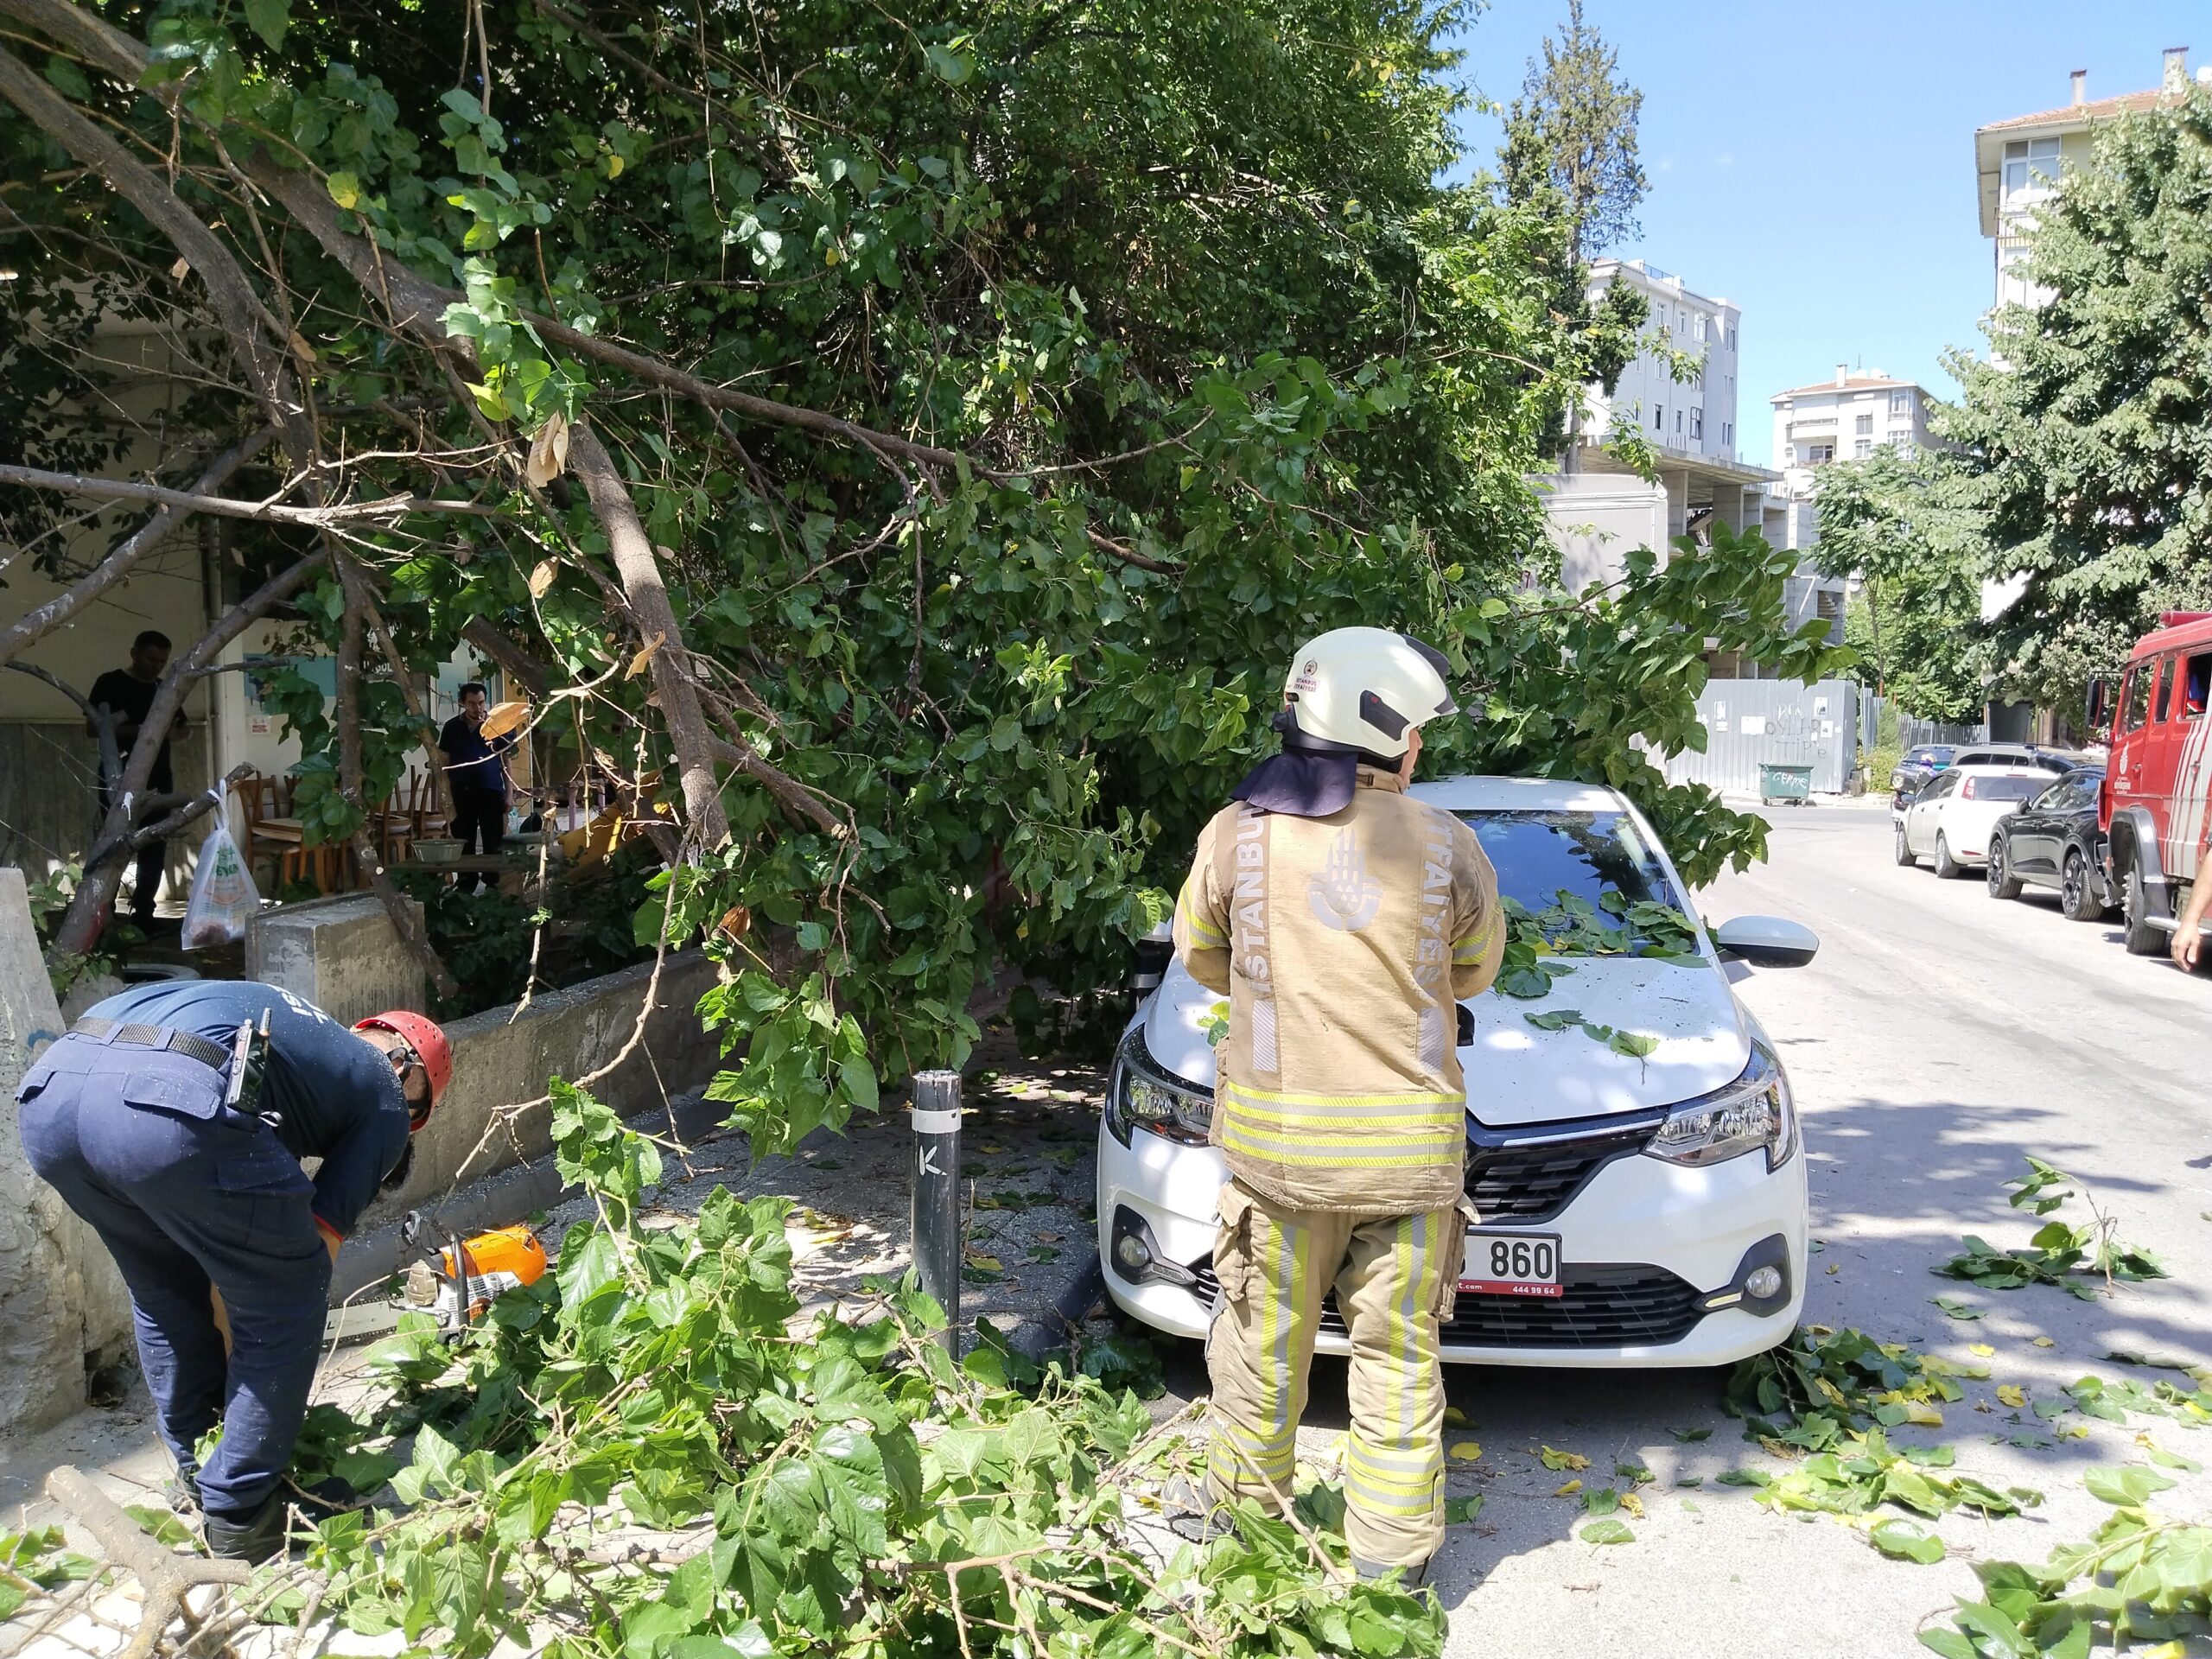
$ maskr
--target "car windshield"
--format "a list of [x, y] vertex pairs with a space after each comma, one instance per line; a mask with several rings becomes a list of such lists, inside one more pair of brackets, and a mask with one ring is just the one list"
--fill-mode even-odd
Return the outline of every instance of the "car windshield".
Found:
[[1501, 897], [1540, 923], [1562, 950], [1605, 950], [1595, 931], [1629, 924], [1646, 945], [1694, 950], [1682, 898], [1636, 822], [1624, 811], [1461, 811], [1497, 871]]
[[1906, 764], [1918, 764], [1939, 766], [1948, 766], [1955, 752], [1951, 747], [1923, 746], [1912, 749], [1906, 757]]
[[2025, 801], [2048, 786], [2048, 779], [2026, 777], [1978, 776], [1967, 779], [1961, 791], [1962, 797], [1985, 801]]

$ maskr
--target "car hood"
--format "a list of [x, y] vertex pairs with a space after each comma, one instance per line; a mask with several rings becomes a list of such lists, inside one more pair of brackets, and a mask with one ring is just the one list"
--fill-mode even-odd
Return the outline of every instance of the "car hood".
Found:
[[[1750, 1061], [1751, 1029], [1719, 966], [1703, 957], [1692, 963], [1612, 957], [1578, 958], [1544, 999], [1526, 1001], [1486, 992], [1466, 1004], [1474, 1021], [1474, 1041], [1459, 1049], [1473, 1116], [1485, 1127], [1506, 1127], [1643, 1110], [1673, 1105], [1725, 1086], [1739, 1076]], [[1178, 957], [1141, 1015], [1147, 1050], [1159, 1065], [1199, 1088], [1211, 1089], [1215, 1078], [1214, 1054], [1205, 1033], [1213, 1008], [1223, 1000], [1192, 979]], [[1614, 1052], [1575, 1024], [1554, 1032], [1531, 1025], [1526, 1016], [1569, 1009], [1592, 1024], [1654, 1037], [1658, 1046], [1643, 1059]]]

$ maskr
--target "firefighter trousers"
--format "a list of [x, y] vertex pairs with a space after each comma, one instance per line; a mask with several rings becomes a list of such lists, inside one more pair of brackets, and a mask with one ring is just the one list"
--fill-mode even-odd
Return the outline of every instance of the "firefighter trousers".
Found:
[[1223, 1191], [1214, 1268], [1222, 1284], [1206, 1344], [1215, 1421], [1208, 1459], [1211, 1489], [1220, 1499], [1250, 1498], [1274, 1510], [1292, 1493], [1294, 1446], [1324, 1298], [1332, 1286], [1351, 1338], [1346, 1461], [1347, 1538], [1357, 1559], [1380, 1566], [1412, 1566], [1428, 1560], [1442, 1541], [1444, 1497], [1440, 1317], [1455, 1294], [1464, 1254], [1465, 1214], [1457, 1207], [1408, 1215], [1375, 1215], [1299, 1210], [1279, 1205], [1233, 1179]]

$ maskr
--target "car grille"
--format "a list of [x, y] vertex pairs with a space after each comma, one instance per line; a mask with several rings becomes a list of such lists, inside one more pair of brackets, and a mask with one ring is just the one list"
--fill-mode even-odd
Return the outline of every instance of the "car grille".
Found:
[[1512, 1144], [1508, 1137], [1529, 1134], [1529, 1130], [1501, 1131], [1470, 1125], [1465, 1192], [1485, 1225], [1546, 1222], [1559, 1215], [1598, 1170], [1616, 1159], [1641, 1152], [1660, 1120], [1647, 1116], [1627, 1123], [1601, 1120], [1586, 1133], [1575, 1133], [1573, 1126], [1542, 1126], [1546, 1138], [1538, 1144]]
[[[1637, 1264], [1572, 1265], [1562, 1270], [1562, 1294], [1555, 1299], [1466, 1294], [1459, 1294], [1452, 1319], [1442, 1325], [1442, 1342], [1456, 1346], [1567, 1349], [1662, 1345], [1687, 1336], [1701, 1317], [1696, 1288], [1662, 1268]], [[1220, 1293], [1210, 1257], [1192, 1265], [1194, 1293], [1211, 1312]], [[1349, 1334], [1332, 1289], [1325, 1300], [1320, 1330], [1342, 1338]]]

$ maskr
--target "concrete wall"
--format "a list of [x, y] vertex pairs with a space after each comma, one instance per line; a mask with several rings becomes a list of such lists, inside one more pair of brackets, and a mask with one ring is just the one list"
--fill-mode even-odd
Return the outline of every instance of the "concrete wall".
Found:
[[1592, 582], [1611, 582], [1624, 575], [1626, 554], [1646, 546], [1664, 556], [1669, 543], [1669, 494], [1663, 487], [1625, 474], [1583, 473], [1534, 476], [1530, 480], [1543, 491], [1548, 533], [1560, 555], [1562, 582], [1570, 593], [1579, 593]]
[[[435, 1203], [460, 1184], [545, 1154], [550, 1147], [550, 1113], [543, 1104], [512, 1114], [509, 1109], [544, 1093], [549, 1077], [579, 1079], [613, 1060], [632, 1037], [652, 973], [650, 962], [560, 991], [539, 994], [526, 1004], [496, 1008], [445, 1027], [455, 1053], [454, 1081], [437, 1114], [416, 1137], [413, 1170], [401, 1192], [381, 1198], [362, 1221], [364, 1230], [393, 1218], [409, 1207]], [[709, 1082], [719, 1065], [719, 1040], [702, 1028], [695, 1010], [699, 997], [716, 982], [716, 969], [696, 950], [669, 956], [638, 1047], [609, 1076], [591, 1085], [592, 1092], [626, 1117]]]
[[[394, 1008], [425, 1009], [426, 976], [423, 967], [404, 949], [381, 900], [372, 893], [354, 893], [283, 906], [253, 918], [248, 925], [245, 945], [246, 976], [285, 988], [348, 1026], [370, 1014]], [[420, 918], [421, 905], [409, 900]]]
[[0, 1431], [28, 1432], [60, 1420], [83, 1407], [86, 1357], [117, 1351], [130, 1331], [129, 1303], [112, 1262], [94, 1236], [31, 1171], [22, 1150], [14, 1091], [32, 1059], [60, 1033], [62, 1025], [31, 924], [22, 871], [0, 867]]

